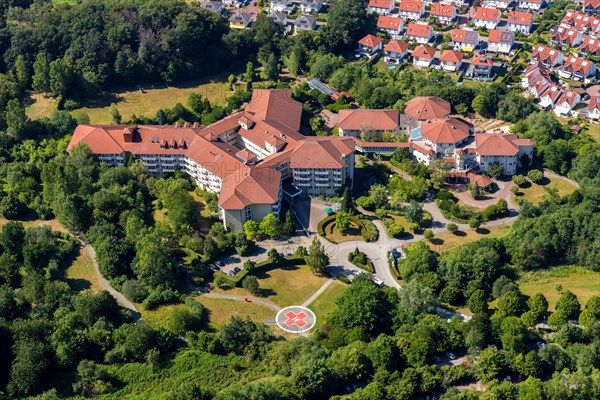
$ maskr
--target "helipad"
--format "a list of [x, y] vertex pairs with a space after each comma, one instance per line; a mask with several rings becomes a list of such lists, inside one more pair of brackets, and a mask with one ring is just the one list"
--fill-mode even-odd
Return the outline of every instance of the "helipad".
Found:
[[284, 331], [294, 333], [303, 333], [308, 331], [316, 325], [316, 315], [309, 309], [302, 306], [291, 306], [283, 309], [278, 312], [275, 319], [278, 326]]

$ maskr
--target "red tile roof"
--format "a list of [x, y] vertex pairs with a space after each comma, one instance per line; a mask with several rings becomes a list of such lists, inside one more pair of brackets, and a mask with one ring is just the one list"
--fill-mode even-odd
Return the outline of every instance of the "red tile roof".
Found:
[[379, 37], [369, 34], [368, 34], [360, 40], [359, 41], [358, 43], [363, 46], [374, 48], [375, 47], [383, 42], [383, 39]]
[[533, 47], [532, 55], [532, 59], [537, 59], [541, 61], [548, 61], [552, 64], [554, 64], [556, 59], [561, 52], [560, 51], [550, 47], [541, 45], [537, 45]]
[[397, 129], [399, 125], [399, 111], [395, 110], [380, 110], [358, 109], [343, 109], [339, 111], [338, 126], [344, 130], [358, 130], [367, 129], [389, 131], [393, 131]]
[[600, 0], [584, 0], [583, 3], [584, 7], [600, 8]]
[[566, 102], [571, 108], [575, 106], [580, 98], [578, 94], [575, 92], [571, 90], [564, 90], [563, 92], [556, 102], [557, 105], [562, 104], [560, 103]]
[[251, 168], [245, 167], [237, 171], [230, 174], [224, 179], [219, 196], [219, 205], [225, 209], [240, 210], [251, 204], [272, 204], [277, 202], [279, 195], [281, 173], [272, 168], [267, 167], [263, 168]]
[[471, 62], [472, 65], [480, 66], [493, 67], [493, 62], [492, 58], [484, 54], [475, 54], [472, 59]]
[[532, 22], [533, 18], [532, 14], [527, 12], [509, 11], [507, 21], [510, 24], [525, 25], [529, 26]]
[[451, 111], [450, 103], [440, 98], [432, 96], [418, 96], [406, 102], [404, 113], [418, 120], [422, 120], [441, 119], [447, 117]]
[[405, 53], [409, 48], [409, 44], [405, 42], [395, 41], [397, 40], [392, 40], [384, 47], [384, 51], [388, 52], [399, 53]]
[[451, 37], [454, 42], [470, 44], [475, 45], [479, 42], [479, 33], [475, 31], [468, 30], [462, 29], [454, 29], [450, 31]]
[[253, 115], [257, 118], [266, 122], [277, 122], [286, 126], [298, 132], [300, 128], [300, 122], [302, 110], [302, 104], [292, 99], [291, 89], [255, 89], [252, 94], [252, 98], [249, 104], [246, 106], [245, 111]]
[[588, 110], [596, 109], [600, 110], [600, 96], [591, 96], [589, 102], [588, 106]]
[[380, 29], [399, 30], [402, 25], [402, 21], [401, 18], [391, 16], [381, 15], [379, 15], [377, 23], [377, 27]]
[[353, 137], [316, 137], [310, 136], [300, 143], [291, 153], [290, 164], [296, 168], [334, 168], [339, 169], [344, 168], [345, 164], [342, 158], [355, 151], [355, 147]]
[[489, 21], [499, 21], [500, 19], [501, 13], [498, 9], [494, 8], [479, 7], [476, 10], [474, 18], [477, 19]]
[[551, 39], [555, 41], [564, 42], [569, 44], [574, 45], [580, 35], [579, 31], [575, 29], [569, 28], [565, 26], [558, 26], [553, 34], [552, 33]]
[[455, 6], [451, 4], [431, 3], [430, 15], [434, 16], [447, 17], [451, 17], [455, 16]]
[[432, 33], [432, 27], [428, 25], [416, 23], [410, 23], [408, 26], [406, 33], [406, 36], [419, 37], [427, 38], [431, 37]]
[[398, 9], [400, 10], [398, 11], [412, 12], [416, 12], [420, 13], [422, 9], [423, 5], [423, 2], [414, 0], [401, 0]]
[[580, 46], [577, 48], [587, 53], [590, 53], [597, 56], [600, 56], [600, 40], [587, 35], [585, 35]]
[[563, 65], [563, 69], [567, 69], [573, 72], [581, 72], [583, 76], [587, 76], [594, 62], [580, 57], [570, 56], [565, 61]]
[[572, 10], [568, 10], [562, 20], [560, 24], [567, 24], [579, 30], [589, 30], [595, 32], [600, 26], [600, 18], [593, 16], [588, 15], [584, 13]]
[[469, 133], [469, 129], [468, 125], [454, 118], [448, 118], [450, 119], [435, 120], [424, 123], [421, 127], [421, 131], [422, 137], [429, 140], [434, 143], [439, 144], [453, 144], [461, 141], [467, 138]]
[[440, 61], [458, 63], [462, 61], [463, 57], [463, 53], [458, 51], [450, 50], [444, 50], [444, 51], [440, 57]]
[[372, 8], [378, 8], [389, 9], [393, 8], [394, 2], [393, 4], [393, 0], [369, 0], [368, 6]]
[[479, 134], [476, 134], [476, 151], [479, 155], [488, 156], [513, 156], [517, 154], [519, 150], [519, 146], [515, 143], [516, 135], [494, 134], [483, 133]]
[[413, 57], [420, 58], [432, 59], [434, 56], [436, 52], [435, 48], [423, 45], [419, 45], [413, 50], [412, 55]]
[[512, 44], [514, 41], [515, 34], [513, 32], [494, 29], [492, 29], [489, 33], [488, 38], [488, 42], [493, 43], [507, 43]]

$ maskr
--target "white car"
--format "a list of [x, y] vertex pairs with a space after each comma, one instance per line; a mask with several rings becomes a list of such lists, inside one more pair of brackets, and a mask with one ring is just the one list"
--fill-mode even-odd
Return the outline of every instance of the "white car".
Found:
[[540, 348], [540, 349], [545, 347], [546, 345], [545, 343], [541, 342], [537, 342], [537, 347]]
[[450, 360], [452, 360], [456, 359], [456, 355], [455, 354], [451, 352], [447, 352], [446, 354]]

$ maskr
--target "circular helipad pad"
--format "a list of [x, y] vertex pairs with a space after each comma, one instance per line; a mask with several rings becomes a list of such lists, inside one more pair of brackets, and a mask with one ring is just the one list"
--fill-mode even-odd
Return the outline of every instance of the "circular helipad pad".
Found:
[[283, 331], [294, 333], [303, 333], [308, 331], [316, 325], [316, 315], [309, 309], [302, 306], [290, 306], [279, 311], [276, 316], [276, 323]]

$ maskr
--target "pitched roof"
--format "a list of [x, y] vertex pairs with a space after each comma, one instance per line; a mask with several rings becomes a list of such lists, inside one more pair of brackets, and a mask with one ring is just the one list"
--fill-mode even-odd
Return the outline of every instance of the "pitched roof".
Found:
[[519, 150], [519, 146], [515, 143], [516, 135], [481, 133], [476, 135], [476, 151], [479, 155], [488, 156], [513, 156], [517, 154]]
[[584, 34], [582, 42], [578, 49], [584, 51], [584, 52], [593, 54], [597, 56], [600, 55], [600, 40]]
[[561, 21], [561, 24], [566, 24], [575, 28], [579, 30], [589, 30], [594, 32], [600, 28], [600, 18], [593, 16], [588, 15], [584, 13], [572, 10], [567, 10], [566, 14]]
[[474, 18], [477, 19], [489, 21], [499, 21], [500, 19], [501, 13], [498, 9], [494, 8], [480, 7], [476, 9], [476, 10]]
[[300, 130], [300, 122], [302, 110], [302, 103], [292, 99], [292, 93], [290, 89], [255, 89], [252, 94], [252, 98], [244, 110], [262, 121], [271, 122], [276, 122], [284, 125], [296, 131]]
[[377, 27], [380, 29], [399, 30], [402, 25], [402, 21], [401, 18], [396, 17], [392, 16], [380, 15], [377, 22]]
[[448, 143], [454, 144], [467, 138], [469, 133], [469, 129], [468, 125], [454, 118], [440, 120], [428, 121], [421, 126], [421, 133], [423, 137], [437, 144]]
[[537, 45], [533, 48], [532, 55], [532, 59], [536, 58], [541, 61], [545, 61], [548, 60], [553, 65], [556, 59], [561, 53], [560, 51], [550, 47], [541, 45]]
[[588, 110], [596, 109], [600, 110], [600, 96], [591, 96], [589, 102], [588, 106]]
[[281, 176], [280, 172], [268, 167], [262, 168], [258, 167], [254, 168], [245, 167], [230, 174], [224, 179], [219, 196], [219, 204], [222, 208], [227, 209], [239, 210], [251, 204], [272, 204], [278, 201]]
[[568, 69], [574, 72], [581, 72], [586, 77], [593, 65], [593, 61], [587, 60], [583, 58], [574, 56], [569, 56], [565, 61], [563, 65], [563, 69]]
[[505, 43], [512, 44], [514, 41], [515, 34], [513, 32], [494, 29], [493, 29], [489, 31], [488, 42], [495, 43]]
[[558, 105], [564, 102], [568, 104], [570, 108], [574, 107], [579, 101], [580, 97], [577, 93], [571, 90], [564, 90], [563, 92], [556, 102], [557, 106]]
[[433, 3], [432, 2], [430, 11], [430, 15], [435, 16], [447, 17], [451, 17], [455, 16], [455, 6], [451, 4]]
[[368, 7], [375, 8], [380, 8], [389, 9], [393, 7], [393, 0], [369, 0]]
[[361, 39], [360, 39], [358, 43], [363, 46], [374, 48], [375, 47], [383, 42], [383, 39], [379, 37], [369, 34], [367, 35]]
[[463, 43], [476, 45], [479, 41], [479, 33], [475, 31], [462, 29], [454, 29], [450, 31], [451, 37], [453, 42]]
[[409, 44], [405, 42], [400, 42], [396, 40], [392, 40], [384, 47], [384, 51], [389, 52], [398, 53], [402, 53], [406, 52], [409, 48]]
[[312, 137], [312, 136], [303, 141], [291, 152], [290, 163], [296, 168], [334, 168], [338, 169], [343, 168], [345, 164], [342, 158], [355, 151], [354, 141], [352, 137]]
[[384, 130], [392, 131], [397, 129], [399, 124], [399, 110], [380, 110], [358, 109], [341, 109], [339, 113], [338, 123], [339, 127], [345, 130], [360, 130], [365, 129], [380, 130]]
[[422, 9], [423, 5], [423, 1], [413, 0], [401, 0], [398, 9], [400, 10], [398, 11], [411, 12], [416, 12], [420, 13]]
[[564, 26], [558, 26], [553, 34], [552, 33], [551, 39], [555, 41], [564, 42], [571, 44], [573, 44], [579, 39], [581, 34], [578, 30], [574, 29]]
[[412, 57], [431, 59], [433, 58], [436, 52], [435, 48], [423, 45], [418, 45], [412, 52]]
[[510, 24], [525, 25], [530, 26], [528, 25], [532, 24], [533, 16], [531, 13], [525, 12], [513, 11], [509, 11], [507, 21]]
[[492, 67], [493, 67], [493, 59], [485, 54], [475, 54], [472, 59], [471, 61], [471, 65], [479, 66]]
[[430, 96], [418, 96], [406, 102], [404, 113], [418, 120], [422, 120], [441, 119], [447, 117], [451, 111], [450, 103], [438, 97]]
[[411, 23], [408, 26], [406, 33], [406, 36], [422, 37], [427, 38], [431, 37], [432, 33], [433, 30], [431, 26], [425, 24]]
[[440, 61], [445, 62], [451, 62], [458, 63], [462, 61], [463, 57], [463, 53], [459, 51], [449, 50], [444, 50], [444, 51], [440, 57]]

